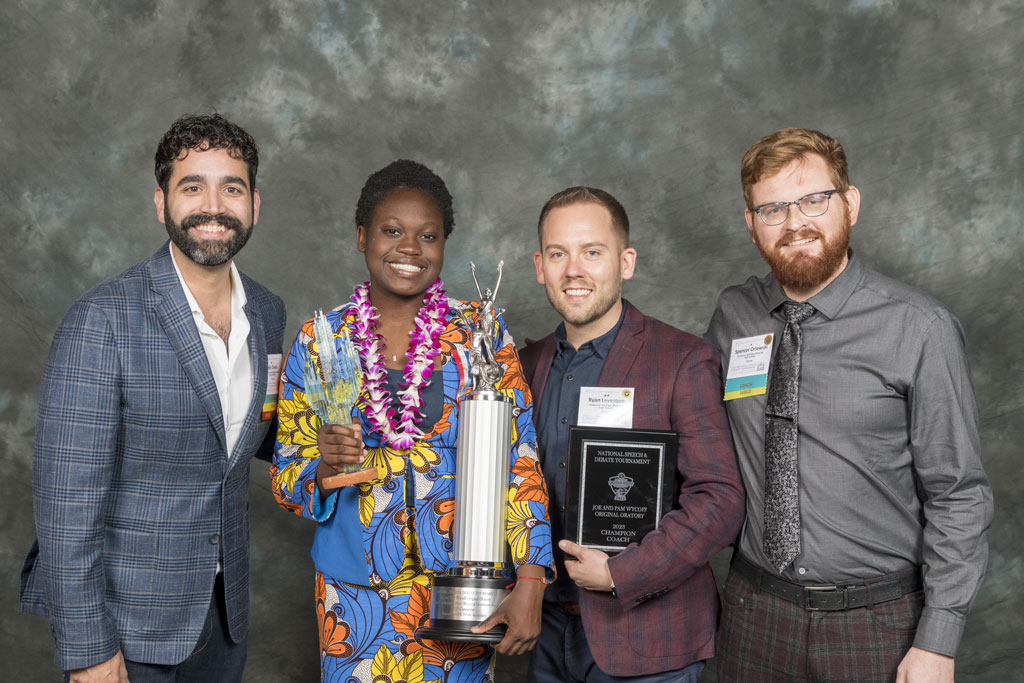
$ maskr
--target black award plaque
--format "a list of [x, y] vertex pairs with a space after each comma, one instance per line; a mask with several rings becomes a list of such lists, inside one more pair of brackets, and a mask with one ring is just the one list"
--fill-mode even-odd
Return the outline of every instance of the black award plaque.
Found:
[[676, 469], [677, 433], [672, 431], [572, 426], [570, 430], [566, 506], [566, 529], [568, 538], [579, 545], [612, 553], [625, 549], [630, 543], [638, 542], [648, 533], [658, 528], [663, 515], [671, 510], [679, 488]]

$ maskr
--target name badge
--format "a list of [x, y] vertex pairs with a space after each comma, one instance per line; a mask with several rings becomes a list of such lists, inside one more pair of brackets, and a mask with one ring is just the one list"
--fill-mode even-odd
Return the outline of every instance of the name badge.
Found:
[[276, 412], [278, 400], [278, 393], [280, 376], [282, 361], [282, 354], [268, 354], [267, 359], [267, 382], [264, 393], [264, 400], [261, 415], [261, 420], [268, 420], [273, 418]]
[[630, 387], [581, 387], [578, 411], [578, 425], [583, 426], [632, 428], [632, 421], [634, 397], [634, 389]]
[[731, 350], [725, 386], [724, 401], [750, 396], [766, 394], [768, 371], [774, 339], [772, 333], [758, 336], [732, 340]]

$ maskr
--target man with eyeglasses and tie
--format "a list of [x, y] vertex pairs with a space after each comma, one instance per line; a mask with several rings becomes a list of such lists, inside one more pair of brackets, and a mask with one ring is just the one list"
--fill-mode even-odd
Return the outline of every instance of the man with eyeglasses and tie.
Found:
[[969, 609], [981, 583], [987, 560], [986, 530], [993, 515], [992, 493], [980, 461], [976, 410], [960, 323], [948, 309], [931, 297], [866, 267], [849, 248], [850, 229], [859, 217], [860, 193], [849, 181], [845, 152], [837, 140], [814, 130], [787, 128], [760, 139], [743, 155], [741, 173], [747, 227], [771, 273], [723, 291], [706, 336], [722, 353], [726, 403], [747, 496], [747, 515], [725, 587], [716, 663], [720, 682], [795, 681], [953, 682], [954, 660]]

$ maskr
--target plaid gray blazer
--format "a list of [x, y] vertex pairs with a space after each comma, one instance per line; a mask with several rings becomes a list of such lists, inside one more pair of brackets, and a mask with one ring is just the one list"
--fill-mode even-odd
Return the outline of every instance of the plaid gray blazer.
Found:
[[190, 654], [200, 635], [210, 603], [219, 556], [222, 560], [231, 638], [244, 638], [248, 627], [248, 544], [247, 497], [250, 458], [272, 443], [274, 420], [260, 419], [267, 379], [267, 353], [280, 353], [286, 314], [281, 299], [243, 274], [254, 380], [253, 397], [243, 430], [232, 453], [227, 454], [220, 398], [166, 243], [156, 254], [85, 294], [71, 308], [55, 334], [43, 375], [33, 457], [33, 498], [37, 537], [26, 561], [21, 584], [21, 611], [47, 616], [56, 642], [55, 664], [66, 671], [108, 660], [120, 649], [128, 660], [158, 664], [178, 664]]

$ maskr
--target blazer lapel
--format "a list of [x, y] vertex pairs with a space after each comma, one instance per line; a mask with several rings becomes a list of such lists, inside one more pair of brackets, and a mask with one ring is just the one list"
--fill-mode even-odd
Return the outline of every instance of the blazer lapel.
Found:
[[233, 453], [229, 454], [229, 467], [234, 464], [240, 446], [244, 446], [246, 437], [258, 424], [261, 419], [268, 373], [265, 329], [261, 314], [250, 293], [246, 290], [246, 302], [244, 310], [250, 326], [249, 341], [249, 350], [252, 363], [253, 388], [252, 395], [244, 423]]
[[622, 386], [625, 382], [628, 373], [635, 363], [643, 344], [644, 323], [642, 314], [627, 301], [623, 300], [623, 304], [626, 308], [625, 315], [602, 370], [599, 380], [600, 386]]
[[166, 243], [150, 261], [151, 288], [155, 294], [154, 311], [183, 370], [196, 392], [209, 417], [220, 442], [221, 448], [226, 450], [226, 441], [222, 411], [216, 385], [188, 303], [173, 265]]
[[528, 380], [534, 402], [535, 415], [540, 408], [546, 383], [553, 361], [555, 346], [554, 335], [552, 334], [539, 341], [540, 347], [538, 360], [532, 371], [532, 375]]

